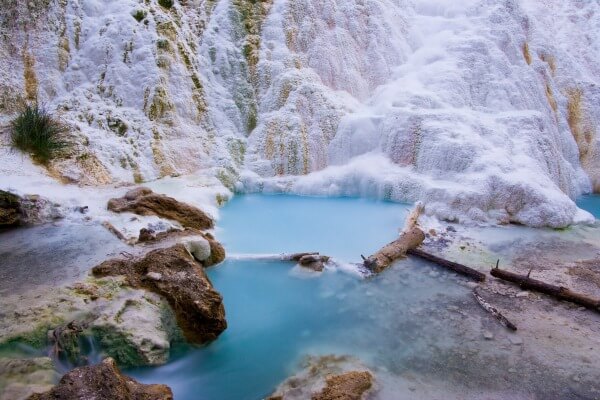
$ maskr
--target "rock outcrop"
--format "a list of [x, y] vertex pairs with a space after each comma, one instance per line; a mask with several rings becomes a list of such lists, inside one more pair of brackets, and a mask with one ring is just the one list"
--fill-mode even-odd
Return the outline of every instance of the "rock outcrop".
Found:
[[137, 243], [154, 243], [174, 239], [186, 238], [184, 244], [189, 253], [198, 261], [202, 263], [204, 267], [208, 267], [224, 261], [226, 255], [224, 247], [209, 233], [205, 233], [195, 229], [190, 228], [186, 228], [182, 230], [178, 229], [171, 229], [161, 232], [157, 232], [148, 228], [142, 228], [139, 233]]
[[71, 400], [102, 400], [106, 399], [117, 400], [173, 400], [172, 390], [167, 385], [150, 385], [142, 384], [122, 374], [117, 367], [114, 359], [108, 358], [97, 365], [77, 368], [63, 376], [59, 383], [49, 391], [44, 393], [31, 395], [28, 400], [50, 400], [54, 399]]
[[15, 343], [22, 343], [40, 350], [52, 346], [55, 356], [72, 365], [83, 365], [87, 363], [87, 346], [88, 338], [93, 337], [107, 355], [115, 359], [119, 365], [128, 367], [164, 364], [168, 361], [172, 343], [183, 341], [183, 334], [177, 324], [175, 314], [165, 298], [155, 293], [142, 289], [131, 288], [122, 275], [98, 279], [91, 277], [84, 281], [67, 286], [38, 292], [41, 297], [24, 301], [21, 296], [11, 296], [3, 299], [7, 308], [13, 311], [4, 315], [0, 322], [0, 345]]
[[352, 371], [344, 374], [330, 376], [326, 378], [326, 386], [321, 392], [313, 396], [311, 400], [359, 400], [363, 399], [363, 395], [371, 389], [373, 385], [373, 377], [371, 373], [367, 371]]
[[128, 191], [123, 197], [110, 199], [107, 206], [110, 211], [119, 213], [126, 212], [131, 212], [139, 215], [146, 216], [154, 215], [163, 218], [173, 220], [179, 223], [184, 227], [202, 230], [210, 229], [214, 227], [214, 222], [211, 217], [199, 209], [195, 207], [172, 198], [165, 195], [154, 193], [151, 189], [143, 187], [139, 187]]
[[154, 250], [141, 259], [116, 259], [107, 261], [93, 268], [93, 274], [97, 277], [102, 277], [114, 275], [121, 275], [125, 276], [127, 284], [135, 288], [143, 288], [158, 294], [166, 299], [175, 313], [178, 325], [182, 330], [186, 339], [192, 343], [201, 344], [216, 339], [219, 334], [226, 329], [225, 312], [221, 296], [214, 288], [203, 270], [203, 266], [194, 259], [182, 243], [169, 248]]
[[59, 377], [54, 368], [52, 360], [47, 357], [39, 357], [37, 358], [20, 359], [14, 358], [0, 358], [0, 399], [23, 400], [35, 393], [40, 393], [50, 390]]
[[37, 195], [26, 195], [22, 197], [9, 192], [0, 190], [0, 229], [25, 225], [30, 225], [39, 224], [52, 221], [63, 217], [60, 206], [44, 198]]
[[375, 384], [374, 375], [357, 360], [351, 357], [345, 356], [328, 355], [318, 357], [310, 356], [305, 359], [301, 365], [302, 369], [299, 373], [289, 378], [280, 385], [274, 394], [266, 400], [302, 400], [306, 399], [319, 400], [363, 400], [373, 389]]
[[0, 228], [12, 227], [20, 224], [21, 220], [21, 211], [19, 197], [11, 193], [3, 191], [0, 191]]

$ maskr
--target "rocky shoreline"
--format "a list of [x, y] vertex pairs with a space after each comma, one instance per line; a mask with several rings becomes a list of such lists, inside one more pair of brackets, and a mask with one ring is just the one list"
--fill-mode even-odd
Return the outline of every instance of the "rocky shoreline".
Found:
[[[170, 220], [183, 226], [159, 231], [143, 227], [137, 240], [126, 239], [134, 254], [127, 252], [96, 265], [86, 279], [37, 293], [37, 298], [21, 306], [17, 297], [4, 299], [4, 303], [15, 305], [14, 311], [5, 315], [0, 326], [0, 398], [23, 398], [44, 399], [59, 393], [67, 397], [63, 384], [80, 376], [78, 385], [86, 385], [84, 377], [90, 378], [93, 391], [105, 390], [93, 384], [94, 376], [112, 371], [110, 379], [120, 382], [122, 392], [131, 397], [140, 389], [148, 399], [169, 399], [170, 389], [160, 385], [160, 390], [146, 389], [118, 372], [116, 367], [153, 366], [167, 363], [173, 345], [182, 342], [200, 345], [214, 340], [227, 326], [221, 295], [214, 288], [203, 270], [224, 260], [226, 251], [211, 233], [198, 229], [200, 220], [205, 228], [213, 226], [212, 219], [194, 207], [138, 187], [111, 201], [116, 211], [167, 216], [160, 207], [183, 210], [168, 213]], [[598, 365], [600, 359], [588, 351], [599, 345], [597, 327], [600, 316], [534, 293], [526, 292], [489, 277], [484, 284], [464, 282], [466, 286], [478, 288], [481, 295], [519, 325], [519, 333], [509, 333], [474, 303], [449, 305], [447, 310], [431, 311], [442, 320], [449, 318], [453, 325], [481, 326], [480, 337], [472, 336], [477, 329], [467, 329], [463, 333], [468, 339], [456, 355], [440, 354], [440, 363], [448, 365], [448, 373], [459, 381], [485, 358], [506, 362], [493, 351], [498, 345], [502, 352], [520, 349], [520, 357], [528, 360], [523, 368], [538, 365], [557, 383], [571, 381], [573, 393], [594, 393], [593, 371], [585, 366]], [[427, 234], [423, 245], [426, 250], [474, 267], [483, 272], [498, 258], [519, 272], [531, 268], [536, 277], [589, 293], [596, 291], [600, 280], [600, 259], [599, 226], [574, 227], [565, 232], [512, 227], [510, 240], [486, 237], [488, 230], [502, 236], [503, 227], [479, 229], [441, 223], [435, 219], [424, 216], [416, 222]], [[388, 372], [378, 368], [370, 370], [357, 360], [343, 356], [308, 357], [299, 372], [282, 383], [269, 399], [354, 399], [377, 398], [380, 388], [385, 399]], [[97, 366], [87, 367], [85, 343], [91, 339], [100, 345], [104, 355], [111, 357]], [[550, 369], [542, 362], [547, 352], [565, 361], [567, 375]], [[48, 349], [51, 357], [23, 358], [15, 348], [24, 344], [38, 351]], [[435, 383], [416, 382], [408, 386], [409, 392], [432, 393]], [[57, 363], [84, 368], [68, 373], [58, 385], [51, 389], [58, 380]], [[411, 362], [415, 371], [421, 370], [423, 379], [437, 379], [419, 358]], [[301, 253], [290, 258], [327, 264], [328, 257]], [[487, 341], [492, 347], [482, 353], [471, 344]], [[449, 286], [462, 281], [449, 280]]]
[[[156, 215], [182, 225], [183, 229], [169, 229], [159, 233], [143, 227], [138, 242], [142, 247], [136, 256], [124, 251], [120, 258], [110, 259], [94, 267], [86, 279], [69, 285], [51, 289], [36, 296], [36, 300], [7, 314], [0, 325], [0, 349], [9, 354], [16, 353], [15, 347], [26, 345], [38, 352], [47, 349], [51, 357], [38, 359], [6, 358], [2, 371], [8, 380], [0, 385], [0, 397], [25, 398], [30, 394], [39, 392], [55, 382], [51, 378], [30, 383], [29, 374], [56, 374], [53, 361], [73, 366], [84, 365], [89, 362], [82, 346], [91, 339], [99, 344], [103, 353], [110, 357], [98, 367], [85, 367], [84, 373], [71, 372], [64, 377], [56, 388], [46, 394], [32, 395], [33, 399], [53, 398], [59, 394], [63, 398], [79, 398], [77, 390], [64, 390], [65, 381], [93, 380], [95, 375], [110, 375], [106, 385], [112, 380], [120, 382], [121, 389], [114, 389], [126, 394], [122, 398], [138, 398], [139, 387], [145, 399], [170, 399], [165, 390], [143, 392], [143, 386], [119, 374], [116, 365], [127, 367], [165, 364], [168, 360], [173, 343], [184, 342], [200, 345], [214, 340], [227, 326], [221, 295], [214, 289], [203, 269], [224, 261], [225, 250], [206, 229], [214, 227], [213, 219], [197, 208], [164, 195], [159, 195], [146, 188], [137, 188], [127, 192], [123, 198], [110, 200], [107, 207], [115, 212], [130, 212], [142, 215]], [[38, 201], [37, 213], [26, 214], [24, 205], [31, 203], [32, 196], [20, 197], [2, 191], [2, 221], [7, 229], [20, 225], [46, 222], [48, 201]], [[89, 390], [104, 393], [103, 379], [99, 379]]]

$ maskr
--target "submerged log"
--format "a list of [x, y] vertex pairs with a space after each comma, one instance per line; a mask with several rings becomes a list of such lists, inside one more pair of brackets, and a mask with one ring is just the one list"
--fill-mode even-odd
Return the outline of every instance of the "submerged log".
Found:
[[413, 227], [403, 232], [398, 239], [386, 245], [374, 254], [367, 258], [363, 257], [363, 265], [369, 270], [374, 273], [379, 273], [387, 268], [396, 260], [402, 257], [405, 257], [408, 251], [421, 245], [425, 238], [423, 231], [414, 225]]
[[500, 323], [509, 329], [515, 331], [517, 330], [517, 326], [510, 321], [505, 317], [494, 307], [483, 299], [479, 294], [476, 288], [473, 291], [473, 295], [482, 308], [491, 314], [500, 321]]
[[558, 299], [568, 301], [596, 311], [600, 313], [600, 299], [591, 297], [578, 293], [574, 292], [567, 288], [546, 283], [529, 277], [529, 275], [521, 275], [497, 268], [491, 269], [491, 275], [497, 278], [518, 284], [523, 289], [528, 289], [537, 291], [554, 297]]
[[470, 277], [470, 278], [480, 282], [485, 281], [485, 274], [464, 265], [449, 261], [444, 259], [428, 253], [422, 250], [416, 249], [408, 249], [407, 254], [419, 257], [426, 260], [434, 263], [451, 270], [462, 275]]

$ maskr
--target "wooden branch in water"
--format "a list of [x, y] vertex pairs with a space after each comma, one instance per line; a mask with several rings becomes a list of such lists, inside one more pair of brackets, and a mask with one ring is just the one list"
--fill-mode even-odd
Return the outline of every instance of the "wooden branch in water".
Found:
[[412, 227], [412, 228], [403, 232], [398, 239], [386, 245], [374, 254], [367, 258], [363, 257], [363, 265], [373, 273], [379, 273], [388, 268], [395, 260], [406, 256], [408, 250], [418, 247], [424, 241], [425, 236], [422, 230], [415, 226]]
[[482, 308], [491, 314], [500, 321], [500, 323], [509, 329], [515, 331], [517, 330], [517, 326], [510, 321], [505, 317], [494, 307], [483, 299], [479, 294], [476, 288], [473, 291], [473, 295]]
[[558, 299], [568, 301], [596, 311], [600, 313], [600, 299], [591, 297], [578, 293], [572, 291], [564, 287], [552, 285], [529, 277], [531, 272], [527, 275], [521, 275], [497, 268], [491, 269], [491, 275], [497, 278], [518, 284], [523, 289], [528, 289], [537, 291], [554, 297]]
[[127, 242], [127, 238], [124, 236], [122, 232], [121, 232], [109, 222], [105, 220], [102, 224], [102, 226], [115, 235], [118, 239], [122, 241]]
[[419, 249], [408, 249], [407, 254], [419, 257], [426, 260], [434, 263], [451, 270], [462, 275], [468, 276], [470, 278], [480, 282], [485, 281], [486, 276], [485, 274], [464, 265], [449, 261], [439, 257], [431, 254]]

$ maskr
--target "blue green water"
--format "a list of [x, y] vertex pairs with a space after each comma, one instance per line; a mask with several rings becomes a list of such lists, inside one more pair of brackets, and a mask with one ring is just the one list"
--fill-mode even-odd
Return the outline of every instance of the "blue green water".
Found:
[[[404, 369], [403, 361], [432, 345], [441, 346], [448, 341], [446, 334], [431, 328], [444, 323], [427, 317], [415, 319], [415, 313], [428, 313], [424, 305], [432, 299], [467, 296], [466, 288], [453, 284], [448, 285], [449, 278], [414, 260], [404, 261], [401, 266], [372, 279], [364, 280], [355, 275], [332, 270], [317, 277], [300, 273], [292, 264], [278, 261], [229, 260], [208, 272], [214, 285], [223, 295], [229, 327], [216, 341], [201, 349], [184, 348], [165, 366], [127, 372], [143, 382], [158, 382], [167, 384], [173, 389], [176, 399], [236, 400], [259, 399], [270, 394], [279, 383], [294, 372], [299, 360], [310, 354], [349, 354], [359, 357], [367, 364], [385, 366], [391, 371]], [[369, 254], [397, 236], [398, 228], [403, 224], [408, 207], [399, 204], [344, 198], [307, 198], [288, 196], [247, 195], [234, 198], [223, 210], [217, 234], [230, 253], [273, 253], [312, 250], [348, 261], [357, 261], [361, 253]]]
[[577, 206], [593, 214], [596, 219], [600, 219], [600, 195], [596, 194], [594, 195], [588, 195], [580, 197], [577, 201]]
[[361, 253], [374, 252], [384, 244], [396, 238], [410, 208], [409, 206], [396, 203], [353, 198], [326, 198], [280, 195], [245, 195], [236, 197], [222, 210], [222, 217], [219, 222], [216, 234], [229, 253], [273, 253], [311, 251], [316, 251], [348, 261], [359, 261]]

